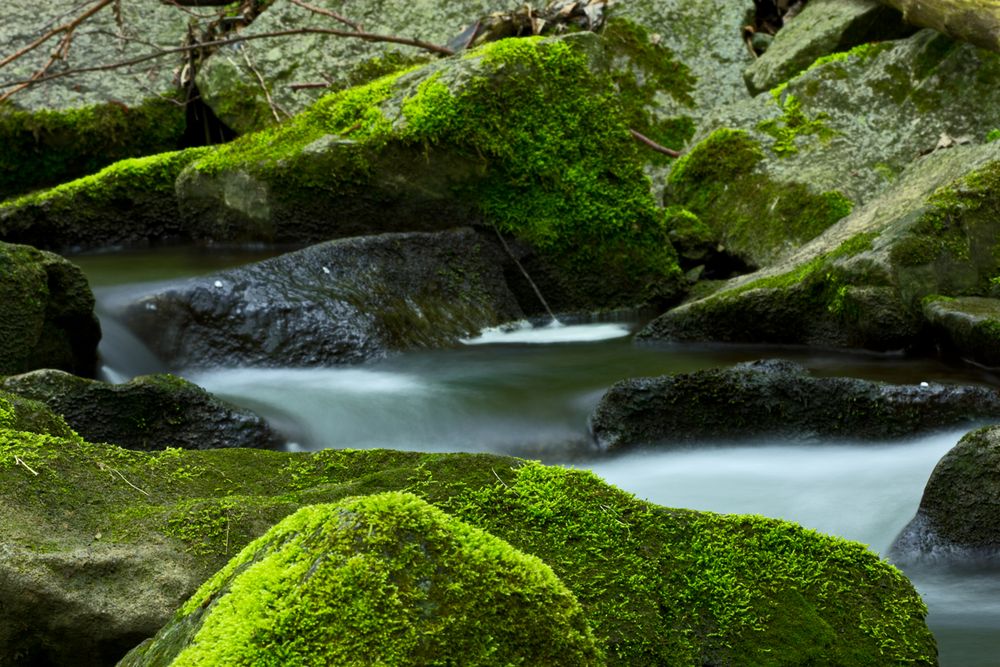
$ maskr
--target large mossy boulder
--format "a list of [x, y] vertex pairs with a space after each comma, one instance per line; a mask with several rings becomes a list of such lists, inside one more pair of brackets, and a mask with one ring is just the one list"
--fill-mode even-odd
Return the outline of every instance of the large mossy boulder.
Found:
[[481, 220], [532, 245], [558, 269], [564, 291], [575, 293], [580, 304], [606, 306], [675, 295], [680, 275], [663, 216], [651, 193], [638, 144], [628, 131], [635, 109], [620, 92], [615, 80], [614, 47], [592, 32], [560, 38], [509, 39], [488, 44], [473, 51], [324, 97], [289, 122], [239, 139], [188, 165], [177, 182], [182, 209], [208, 236], [232, 240], [299, 241], [403, 230], [436, 230]]
[[135, 378], [124, 384], [114, 384], [81, 378], [56, 370], [39, 370], [0, 380], [0, 388], [43, 403], [66, 420], [73, 429], [88, 441], [112, 443], [129, 449], [160, 450], [172, 447], [187, 449], [208, 449], [228, 447], [276, 448], [283, 442], [258, 415], [220, 400], [195, 384], [171, 375], [148, 375]]
[[685, 446], [693, 441], [736, 440], [752, 443], [768, 436], [808, 438], [813, 437], [876, 440], [909, 437], [930, 430], [985, 421], [1000, 421], [1000, 392], [985, 387], [930, 384], [898, 385], [841, 377], [814, 377], [798, 364], [780, 359], [741, 363], [730, 369], [714, 369], [661, 377], [627, 379], [616, 383], [605, 393], [591, 417], [591, 432], [602, 449], [619, 450], [638, 446], [656, 447]]
[[412, 494], [392, 492], [303, 507], [246, 547], [195, 593], [152, 641], [135, 649], [118, 667], [158, 667], [211, 664], [351, 664], [361, 656], [371, 664], [562, 665], [569, 667], [604, 664], [580, 604], [546, 564], [491, 535], [450, 516]]
[[443, 232], [392, 234], [332, 241], [249, 265], [163, 287], [131, 300], [117, 316], [171, 369], [235, 365], [292, 366], [356, 363], [411, 348], [448, 346], [485, 328], [523, 317], [523, 313], [504, 276], [505, 255], [492, 239], [467, 228]]
[[907, 39], [863, 45], [849, 51], [821, 58], [802, 74], [756, 98], [717, 109], [701, 121], [691, 151], [674, 166], [666, 182], [665, 203], [686, 208], [714, 230], [720, 243], [751, 266], [764, 267], [783, 259], [855, 209], [897, 186], [905, 169], [920, 156], [955, 144], [984, 142], [1000, 111], [1000, 54], [981, 50], [925, 29]]
[[638, 334], [641, 340], [707, 340], [742, 342], [797, 343], [890, 350], [933, 346], [922, 311], [922, 300], [928, 296], [987, 296], [993, 288], [991, 280], [1000, 273], [1000, 256], [994, 250], [1000, 229], [996, 212], [1000, 206], [1000, 146], [997, 142], [974, 147], [958, 147], [937, 151], [913, 163], [886, 192], [772, 267], [731, 280], [709, 296], [683, 305], [657, 318]]
[[924, 622], [926, 608], [904, 575], [858, 544], [826, 536], [778, 520], [666, 509], [635, 499], [589, 473], [486, 455], [331, 450], [298, 454], [245, 449], [143, 452], [3, 429], [0, 435], [0, 578], [0, 662], [83, 666], [112, 664], [144, 638], [152, 636], [196, 590], [238, 552], [280, 520], [304, 506], [388, 491], [409, 491], [451, 515], [545, 562], [580, 602], [597, 645], [609, 664], [762, 664], [779, 657], [782, 664], [825, 662], [841, 665], [899, 664], [934, 665], [935, 643]]
[[31, 247], [0, 242], [0, 375], [21, 373], [38, 368], [55, 368], [90, 377], [95, 373], [100, 329], [94, 310], [95, 301], [86, 279], [79, 268], [61, 257]]
[[890, 550], [893, 560], [905, 564], [955, 565], [1000, 564], [1000, 427], [989, 427], [970, 432], [938, 462], [926, 486], [916, 515], [895, 540]]
[[[0, 199], [44, 186], [50, 186], [97, 170], [117, 160], [176, 149], [185, 133], [185, 109], [175, 97], [174, 69], [181, 64], [181, 53], [174, 56], [111, 71], [91, 71], [58, 78], [21, 90], [0, 107]], [[106, 65], [148, 54], [152, 48], [178, 47], [187, 35], [189, 17], [180, 9], [155, 0], [131, 0], [102, 8], [74, 32], [67, 55], [57, 60], [56, 71]], [[10, 0], [4, 4], [0, 43], [6, 45], [6, 56], [88, 9], [74, 0], [49, 0], [43, 4], [27, 0]], [[0, 84], [29, 79], [49, 60], [59, 37], [4, 66], [0, 72]]]

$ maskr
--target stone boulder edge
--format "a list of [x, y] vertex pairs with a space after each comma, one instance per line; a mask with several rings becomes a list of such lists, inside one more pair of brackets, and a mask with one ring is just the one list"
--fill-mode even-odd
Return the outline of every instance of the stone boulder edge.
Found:
[[996, 298], [996, 285], [991, 282], [989, 296], [948, 297], [928, 296], [923, 301], [923, 313], [934, 333], [934, 337], [942, 351], [947, 355], [953, 355], [983, 365], [993, 367], [1000, 366], [1000, 299]]

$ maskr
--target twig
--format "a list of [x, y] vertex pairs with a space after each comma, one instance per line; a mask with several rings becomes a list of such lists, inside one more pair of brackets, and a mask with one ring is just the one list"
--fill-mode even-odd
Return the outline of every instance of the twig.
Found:
[[495, 469], [491, 468], [491, 471], [504, 487], [509, 488], [509, 485], [501, 478], [500, 477], [495, 470]]
[[39, 473], [28, 465], [25, 461], [22, 460], [19, 456], [15, 455], [14, 457], [15, 463], [23, 466], [30, 472], [35, 476], [39, 476]]
[[281, 122], [281, 118], [278, 113], [278, 109], [266, 85], [264, 78], [252, 62], [246, 49], [241, 49], [244, 60], [247, 66], [257, 79], [274, 118], [276, 122]]
[[640, 142], [656, 151], [674, 158], [682, 157], [683, 153], [665, 147], [642, 134], [630, 128], [629, 131], [633, 137]]
[[326, 88], [331, 85], [327, 82], [304, 82], [289, 84], [288, 88], [294, 91], [307, 89]]
[[332, 18], [350, 27], [357, 32], [365, 32], [361, 24], [353, 21], [344, 16], [330, 10], [305, 3], [300, 0], [288, 0], [293, 4], [304, 8], [314, 13]]
[[66, 32], [72, 32], [79, 25], [103, 8], [114, 2], [116, 0], [99, 0], [98, 4], [71, 20], [50, 30], [33, 42], [22, 48], [0, 61], [0, 68], [2, 68], [11, 62], [34, 50], [52, 38], [61, 33]]
[[147, 496], [151, 495], [148, 492], [142, 489], [131, 482], [118, 470], [107, 465], [100, 461], [97, 461], [97, 464], [100, 469], [109, 471], [118, 475], [128, 485]]
[[518, 268], [526, 279], [550, 317], [553, 323], [558, 323], [559, 321], [549, 306], [535, 282], [532, 279], [524, 267], [514, 254], [498, 228], [494, 224], [493, 228], [503, 247]]

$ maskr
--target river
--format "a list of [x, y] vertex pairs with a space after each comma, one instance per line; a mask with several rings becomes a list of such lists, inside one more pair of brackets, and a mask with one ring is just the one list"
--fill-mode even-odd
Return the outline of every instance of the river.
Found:
[[[426, 451], [484, 451], [535, 458], [550, 463], [591, 469], [608, 481], [654, 503], [670, 506], [777, 517], [867, 544], [876, 552], [885, 553], [898, 531], [912, 518], [933, 467], [968, 428], [894, 443], [777, 440], [707, 444], [674, 451], [646, 451], [610, 457], [597, 454], [587, 436], [587, 418], [605, 389], [618, 379], [719, 367], [751, 359], [779, 357], [795, 360], [821, 375], [842, 375], [904, 383], [928, 381], [1000, 384], [994, 374], [974, 367], [949, 365], [932, 359], [799, 348], [696, 345], [637, 345], [632, 342], [633, 322], [600, 322], [565, 326], [525, 326], [509, 331], [490, 331], [453, 349], [415, 352], [356, 367], [295, 369], [229, 368], [193, 372], [171, 369], [230, 401], [258, 411], [289, 438], [293, 449], [390, 447]], [[105, 335], [101, 350], [107, 376], [116, 380], [165, 368], [106, 314], [108, 304], [144, 289], [142, 282], [179, 279], [266, 256], [274, 250], [234, 251], [176, 249], [76, 257], [96, 289]], [[1000, 663], [1000, 572], [976, 570], [908, 569], [907, 573], [930, 607], [928, 622], [938, 639], [941, 662], [945, 667], [994, 667]]]

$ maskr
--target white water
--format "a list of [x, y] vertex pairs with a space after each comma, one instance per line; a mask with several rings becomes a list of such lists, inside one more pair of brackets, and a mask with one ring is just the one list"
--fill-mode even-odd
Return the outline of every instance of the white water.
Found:
[[468, 345], [504, 344], [545, 344], [600, 341], [628, 336], [632, 329], [627, 325], [620, 323], [599, 323], [567, 325], [555, 320], [549, 324], [542, 326], [534, 326], [529, 322], [523, 321], [510, 325], [485, 329], [477, 337], [462, 339], [462, 343]]

